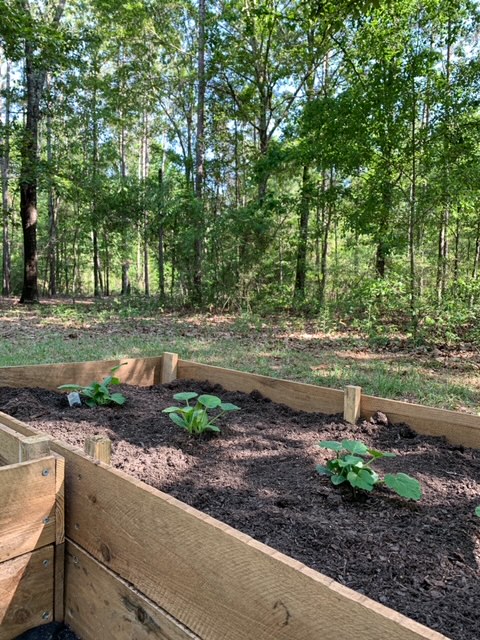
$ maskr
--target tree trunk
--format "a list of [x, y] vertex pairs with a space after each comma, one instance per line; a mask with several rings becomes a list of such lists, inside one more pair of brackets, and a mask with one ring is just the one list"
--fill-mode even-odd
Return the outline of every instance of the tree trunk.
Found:
[[48, 188], [48, 209], [49, 225], [48, 258], [47, 256], [49, 280], [48, 291], [50, 296], [55, 296], [57, 293], [57, 287], [56, 276], [57, 272], [56, 257], [57, 253], [56, 249], [57, 239], [57, 200], [52, 179], [52, 174], [54, 170], [53, 164], [54, 160], [52, 141], [52, 121], [51, 112], [49, 108], [47, 119], [47, 159], [49, 167], [50, 176]]
[[297, 250], [296, 273], [294, 291], [294, 300], [300, 301], [305, 298], [305, 287], [306, 281], [307, 259], [308, 229], [310, 209], [311, 192], [310, 175], [309, 166], [304, 164], [302, 178], [302, 192], [300, 206], [299, 231], [299, 236]]
[[9, 180], [10, 150], [10, 66], [7, 60], [6, 67], [4, 108], [5, 120], [5, 133], [2, 141], [3, 151], [1, 166], [2, 198], [2, 295], [7, 296], [11, 294], [11, 255], [9, 231], [10, 211]]
[[192, 300], [194, 304], [201, 305], [202, 301], [202, 265], [204, 216], [203, 215], [204, 204], [203, 199], [203, 189], [205, 177], [205, 98], [206, 86], [205, 63], [205, 25], [206, 13], [205, 0], [198, 0], [198, 38], [197, 77], [198, 83], [197, 106], [197, 120], [195, 166], [195, 192], [196, 204], [195, 211], [194, 266]]
[[25, 44], [26, 86], [26, 121], [22, 144], [21, 154], [20, 191], [20, 209], [23, 237], [24, 259], [24, 280], [20, 303], [33, 303], [39, 301], [38, 282], [37, 227], [38, 214], [37, 207], [37, 173], [38, 151], [38, 128], [40, 117], [40, 101], [45, 81], [45, 72], [36, 69], [34, 63], [34, 45], [27, 40]]

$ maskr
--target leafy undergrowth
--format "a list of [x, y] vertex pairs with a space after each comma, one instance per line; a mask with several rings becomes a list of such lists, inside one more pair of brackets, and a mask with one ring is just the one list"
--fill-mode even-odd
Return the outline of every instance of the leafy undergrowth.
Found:
[[0, 302], [0, 366], [148, 356], [157, 355], [165, 350], [177, 352], [184, 358], [210, 364], [337, 388], [350, 384], [360, 385], [368, 394], [474, 413], [480, 410], [480, 348], [463, 344], [443, 348], [414, 345], [400, 334], [383, 335], [381, 340], [345, 326], [331, 327], [320, 321], [278, 315], [265, 318], [252, 315], [182, 313], [162, 312], [155, 301], [133, 298], [129, 300], [50, 300], [36, 306], [19, 306], [15, 300], [2, 298]]

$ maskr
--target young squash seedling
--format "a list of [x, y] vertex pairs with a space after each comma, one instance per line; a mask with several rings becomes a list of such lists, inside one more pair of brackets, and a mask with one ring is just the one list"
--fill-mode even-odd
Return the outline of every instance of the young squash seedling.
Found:
[[85, 402], [89, 407], [104, 406], [112, 404], [123, 405], [126, 401], [125, 395], [118, 393], [111, 393], [109, 389], [110, 385], [119, 385], [120, 381], [118, 377], [114, 376], [117, 370], [126, 363], [115, 366], [111, 370], [111, 375], [106, 377], [101, 383], [94, 382], [87, 386], [83, 386], [74, 384], [67, 384], [59, 386], [58, 389], [70, 391], [76, 391], [85, 398]]
[[[186, 402], [184, 407], [172, 406], [163, 410], [163, 413], [167, 413], [172, 421], [178, 426], [186, 430], [192, 435], [199, 435], [208, 431], [220, 433], [220, 428], [213, 423], [220, 418], [226, 413], [232, 411], [238, 410], [241, 408], [231, 403], [224, 403], [221, 399], [216, 396], [210, 395], [203, 395], [199, 396], [194, 392], [181, 392], [173, 396], [175, 400]], [[212, 417], [208, 415], [208, 410], [219, 409], [220, 413]], [[195, 405], [190, 405], [188, 401], [196, 399]]]
[[386, 474], [382, 480], [372, 468], [372, 464], [379, 459], [396, 457], [394, 453], [383, 452], [367, 447], [363, 442], [354, 440], [342, 440], [341, 442], [333, 441], [322, 441], [317, 445], [321, 448], [334, 451], [337, 457], [328, 461], [326, 466], [318, 465], [316, 469], [318, 473], [330, 476], [331, 481], [335, 486], [348, 482], [351, 486], [354, 498], [357, 497], [357, 488], [371, 493], [375, 486], [383, 483], [402, 497], [417, 501], [422, 497], [422, 491], [419, 481], [404, 473]]

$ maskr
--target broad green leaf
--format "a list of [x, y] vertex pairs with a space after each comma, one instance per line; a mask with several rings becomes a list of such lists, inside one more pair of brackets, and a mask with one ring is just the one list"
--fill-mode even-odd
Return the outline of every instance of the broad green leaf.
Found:
[[107, 387], [112, 383], [113, 377], [111, 376], [109, 376], [105, 378], [102, 383], [102, 386]]
[[176, 400], [189, 402], [188, 401], [195, 398], [199, 395], [198, 394], [194, 392], [182, 392], [174, 395], [173, 398]]
[[240, 410], [240, 407], [237, 406], [231, 403], [224, 403], [222, 402], [219, 406], [222, 410], [227, 412], [230, 411]]
[[372, 491], [375, 485], [374, 479], [369, 471], [365, 469], [361, 469], [358, 473], [354, 471], [349, 472], [347, 476], [348, 481], [352, 487], [359, 488], [368, 491]]
[[386, 474], [384, 480], [385, 484], [399, 495], [405, 498], [415, 500], [417, 501], [421, 499], [422, 495], [422, 491], [420, 483], [415, 479], [404, 473], [399, 473], [395, 474]]
[[126, 401], [126, 397], [122, 395], [124, 394], [118, 393], [114, 393], [110, 395], [110, 400], [119, 405], [123, 405]]
[[346, 464], [358, 467], [363, 467], [364, 463], [363, 459], [357, 456], [351, 455], [345, 455], [342, 459]]
[[202, 395], [198, 397], [198, 402], [208, 409], [213, 409], [218, 407], [222, 404], [221, 399], [216, 396], [210, 395]]
[[318, 443], [318, 447], [330, 450], [332, 450], [337, 452], [342, 450], [342, 444], [336, 441], [321, 441]]
[[366, 445], [360, 441], [346, 439], [341, 442], [341, 447], [345, 449], [351, 453], [354, 454], [364, 455], [368, 453], [368, 449]]
[[85, 401], [86, 405], [92, 408], [96, 406], [97, 403], [91, 398], [87, 398]]
[[346, 480], [346, 478], [344, 476], [340, 475], [331, 475], [331, 482], [335, 485], [337, 486], [345, 482]]
[[322, 475], [326, 475], [330, 476], [331, 475], [331, 471], [325, 466], [321, 465], [317, 465], [316, 467], [316, 471], [320, 474]]
[[387, 458], [391, 458], [396, 457], [396, 454], [387, 452], [383, 452], [369, 447], [368, 452], [372, 457], [376, 459]]
[[480, 505], [475, 508], [475, 515], [479, 517], [480, 517]]
[[120, 379], [117, 377], [112, 377], [111, 380], [110, 384], [113, 385], [119, 385], [120, 383]]

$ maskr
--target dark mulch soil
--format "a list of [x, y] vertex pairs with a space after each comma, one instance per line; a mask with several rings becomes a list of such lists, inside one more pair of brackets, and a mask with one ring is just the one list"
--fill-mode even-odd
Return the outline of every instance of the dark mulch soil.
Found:
[[[70, 409], [61, 393], [24, 389], [0, 389], [0, 409], [56, 437], [81, 447], [87, 435], [104, 434], [113, 440], [113, 465], [262, 541], [342, 583], [457, 640], [478, 640], [480, 625], [480, 521], [474, 514], [475, 505], [480, 504], [480, 452], [446, 444], [442, 439], [418, 436], [405, 425], [386, 425], [371, 421], [352, 427], [337, 416], [302, 413], [268, 401], [257, 394], [228, 393], [209, 384], [179, 382], [145, 389], [127, 386], [120, 388], [129, 400], [124, 407], [90, 409], [86, 407]], [[320, 439], [359, 438], [370, 446], [397, 453], [397, 458], [381, 461], [380, 469], [410, 473], [421, 481], [425, 495], [420, 503], [407, 502], [381, 487], [362, 502], [353, 503], [347, 487], [343, 492], [315, 472], [315, 465], [324, 462], [327, 454], [315, 446]], [[243, 409], [225, 417], [222, 436], [195, 440], [172, 423], [162, 409], [172, 404], [172, 394], [181, 390], [215, 393]]]

